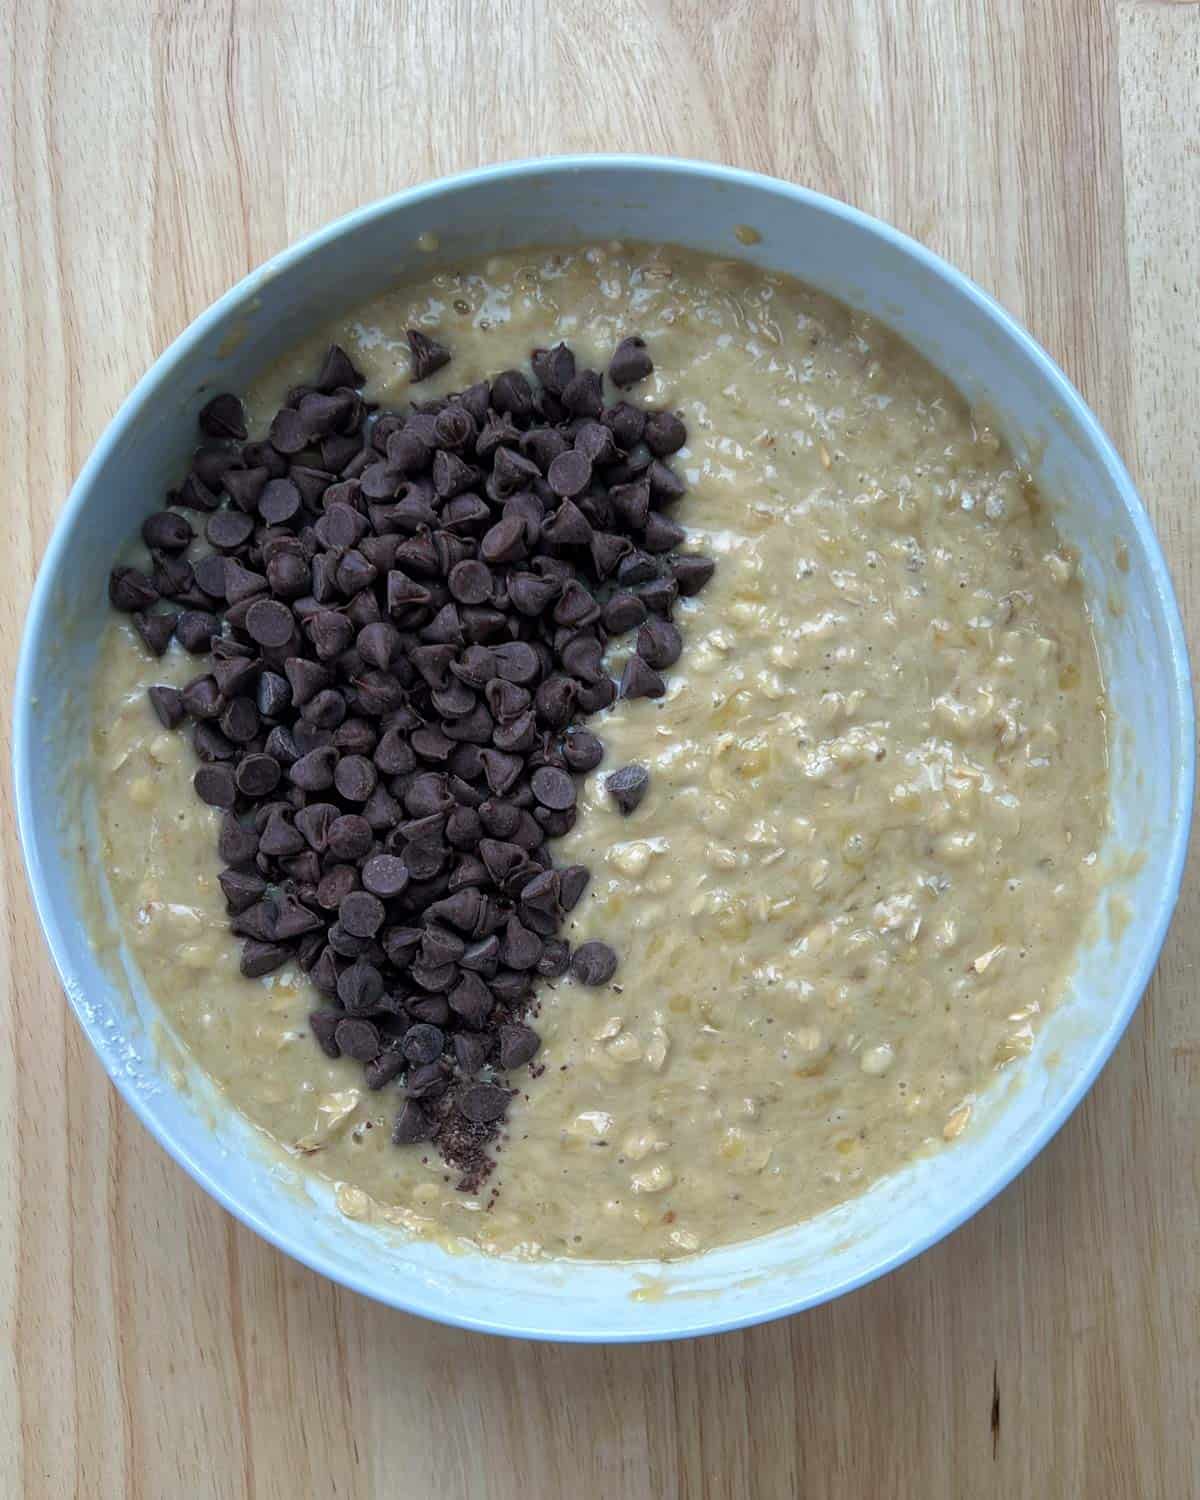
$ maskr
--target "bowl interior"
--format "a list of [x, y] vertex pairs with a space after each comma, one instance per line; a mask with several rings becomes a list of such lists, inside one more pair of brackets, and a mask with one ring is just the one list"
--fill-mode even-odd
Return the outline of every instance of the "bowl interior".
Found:
[[[533, 1337], [631, 1339], [713, 1331], [809, 1306], [880, 1274], [956, 1226], [1013, 1176], [1066, 1118], [1119, 1038], [1148, 978], [1175, 900], [1190, 814], [1193, 732], [1186, 654], [1169, 580], [1146, 517], [1117, 458], [1075, 393], [1041, 351], [977, 289], [904, 237], [826, 198], [725, 169], [631, 158], [597, 158], [494, 169], [412, 192], [352, 216], [264, 266], [193, 325], [141, 382], [87, 464], [50, 546], [29, 618], [17, 696], [16, 769], [20, 821], [35, 897], [70, 999], [108, 1071], [157, 1137], [226, 1207], [295, 1256], [367, 1294], [448, 1322]], [[90, 946], [85, 918], [105, 893], [93, 863], [81, 880], [77, 756], [87, 741], [87, 692], [98, 638], [107, 618], [106, 575], [115, 542], [133, 532], [194, 443], [195, 413], [215, 388], [239, 388], [329, 313], [462, 257], [500, 248], [621, 238], [676, 242], [787, 272], [889, 323], [990, 413], [1056, 505], [1062, 530], [1081, 550], [1111, 707], [1113, 831], [1106, 851], [1113, 891], [1081, 952], [1069, 995], [1043, 1027], [1024, 1066], [999, 1078], [957, 1146], [917, 1162], [835, 1211], [767, 1238], [666, 1265], [526, 1264], [446, 1251], [342, 1219], [324, 1188], [304, 1182], [185, 1065], [186, 1087], [170, 1083], [150, 1004], [134, 970], [115, 970]]]

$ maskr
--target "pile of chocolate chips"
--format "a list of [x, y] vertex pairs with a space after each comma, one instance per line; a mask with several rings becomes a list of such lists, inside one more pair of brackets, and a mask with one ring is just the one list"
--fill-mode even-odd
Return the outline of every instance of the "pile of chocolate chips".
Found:
[[[609, 945], [590, 941], [572, 951], [558, 931], [589, 881], [583, 866], [555, 867], [548, 843], [575, 824], [577, 774], [598, 765], [604, 749], [582, 722], [621, 697], [660, 696], [682, 644], [671, 615], [678, 596], [696, 594], [714, 572], [711, 559], [675, 553], [685, 534], [666, 512], [686, 486], [666, 461], [687, 439], [677, 414], [604, 401], [602, 377], [562, 346], [532, 351], [533, 384], [517, 369], [402, 413], [375, 411], [360, 396], [363, 379], [341, 347], [331, 347], [314, 384], [291, 389], [264, 441], [248, 441], [241, 400], [222, 393], [200, 412], [204, 442], [171, 505], [207, 514], [202, 557], [187, 516], [168, 508], [143, 524], [154, 570], [114, 569], [109, 595], [158, 655], [172, 638], [210, 662], [186, 687], [153, 686], [149, 697], [165, 726], [191, 723], [197, 795], [223, 811], [220, 878], [247, 976], [263, 976], [293, 958], [328, 1001], [309, 1018], [325, 1053], [361, 1061], [369, 1089], [398, 1088], [397, 1144], [433, 1141], [469, 1191], [481, 1183], [512, 1091], [495, 1081], [535, 1057], [535, 980], [570, 973], [583, 984], [607, 984], [618, 962]], [[643, 340], [629, 337], [614, 351], [608, 378], [625, 390], [653, 369]], [[645, 769], [628, 766], [609, 779], [616, 806], [629, 813], [646, 792]], [[440, 343], [409, 330], [414, 381], [450, 362]], [[608, 638], [638, 631], [618, 687], [603, 667]]]

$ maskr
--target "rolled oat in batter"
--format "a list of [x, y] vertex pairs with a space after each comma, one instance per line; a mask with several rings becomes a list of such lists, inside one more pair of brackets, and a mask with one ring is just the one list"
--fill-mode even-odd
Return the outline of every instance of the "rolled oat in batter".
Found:
[[[576, 827], [555, 846], [555, 862], [589, 865], [593, 882], [565, 931], [573, 944], [603, 938], [621, 957], [612, 983], [591, 989], [564, 977], [541, 986], [539, 1068], [511, 1109], [495, 1172], [481, 1194], [461, 1194], [436, 1152], [389, 1143], [396, 1101], [365, 1089], [358, 1065], [322, 1056], [307, 1026], [312, 986], [291, 966], [257, 981], [242, 978], [217, 875], [217, 813], [195, 798], [191, 744], [159, 726], [145, 700], [148, 685], [189, 680], [198, 667], [177, 645], [156, 661], [124, 620], [108, 630], [95, 694], [94, 761], [102, 853], [124, 937], [173, 1031], [243, 1113], [334, 1185], [343, 1211], [504, 1252], [615, 1258], [677, 1256], [784, 1227], [849, 1197], [923, 1148], [969, 1129], [974, 1096], [1029, 1050], [1040, 1015], [1059, 999], [1093, 898], [1107, 803], [1104, 703], [1088, 616], [1073, 556], [1005, 446], [936, 372], [884, 328], [782, 277], [665, 248], [611, 247], [502, 256], [395, 291], [318, 334], [258, 384], [249, 407], [260, 430], [288, 387], [307, 378], [332, 339], [368, 374], [367, 397], [399, 407], [409, 400], [407, 327], [425, 328], [454, 354], [415, 394], [432, 397], [528, 362], [530, 349], [564, 340], [599, 369], [628, 333], [645, 338], [656, 367], [637, 399], [684, 413], [690, 441], [674, 461], [691, 487], [673, 515], [690, 530], [687, 546], [719, 559], [711, 585], [675, 610], [685, 647], [662, 699], [623, 702], [593, 721], [607, 757], [584, 784]], [[650, 771], [649, 788], [629, 813], [603, 787], [606, 774], [633, 763]]]

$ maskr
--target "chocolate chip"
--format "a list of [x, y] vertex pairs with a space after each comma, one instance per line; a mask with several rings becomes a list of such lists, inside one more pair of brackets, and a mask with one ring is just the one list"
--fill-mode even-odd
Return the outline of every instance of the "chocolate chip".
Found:
[[291, 479], [279, 478], [268, 481], [260, 493], [257, 504], [258, 512], [268, 524], [274, 526], [281, 525], [297, 515], [301, 507], [301, 492]]
[[514, 916], [509, 918], [501, 942], [500, 958], [502, 964], [513, 970], [522, 971], [533, 969], [541, 956], [542, 940]]
[[565, 408], [575, 416], [598, 418], [602, 414], [603, 406], [601, 378], [595, 370], [585, 369], [577, 372], [562, 390], [561, 399]]
[[434, 1025], [420, 1023], [409, 1028], [402, 1040], [402, 1051], [405, 1058], [409, 1063], [419, 1065], [432, 1063], [441, 1056], [445, 1039], [442, 1030]]
[[499, 1064], [504, 1071], [515, 1070], [528, 1064], [537, 1053], [540, 1047], [540, 1038], [530, 1027], [516, 1022], [500, 1027]]
[[644, 430], [646, 417], [643, 410], [623, 401], [603, 412], [601, 420], [611, 430], [616, 446], [626, 451], [633, 449], [641, 440]]
[[553, 516], [543, 525], [543, 538], [557, 546], [586, 546], [591, 538], [592, 526], [571, 499], [564, 499]]
[[502, 499], [509, 497], [526, 488], [534, 481], [540, 479], [540, 471], [536, 463], [507, 447], [498, 447], [495, 452], [493, 473], [489, 482], [491, 487], [489, 491], [493, 498]]
[[406, 1099], [397, 1114], [392, 1133], [392, 1142], [397, 1145], [412, 1145], [430, 1140], [434, 1137], [436, 1130], [434, 1120], [415, 1100]]
[[238, 765], [235, 776], [238, 789], [243, 795], [256, 800], [269, 795], [279, 783], [281, 772], [280, 764], [273, 756], [266, 754], [252, 754], [244, 757]]
[[487, 1124], [500, 1119], [507, 1110], [510, 1094], [505, 1090], [494, 1084], [476, 1083], [464, 1088], [458, 1098], [458, 1109], [473, 1124]]
[[685, 538], [685, 530], [657, 511], [650, 513], [643, 535], [642, 544], [646, 551], [655, 554], [669, 552], [679, 545]]
[[530, 618], [540, 615], [557, 596], [560, 590], [555, 582], [538, 578], [534, 573], [522, 572], [510, 576], [508, 583], [509, 602], [521, 614]]
[[528, 685], [536, 681], [539, 671], [539, 663], [535, 652], [527, 643], [518, 641], [503, 644], [494, 648], [492, 655], [497, 674], [506, 680], [521, 685]]
[[400, 1049], [393, 1044], [389, 1044], [380, 1052], [379, 1056], [366, 1065], [364, 1076], [368, 1089], [378, 1091], [398, 1077], [405, 1070], [406, 1062]]
[[[260, 495], [271, 476], [271, 471], [265, 464], [251, 468], [228, 470], [221, 479], [225, 490], [237, 509], [248, 514], [255, 512]], [[216, 496], [212, 505], [205, 507], [210, 510], [216, 509]]]
[[[639, 531], [647, 525], [650, 512], [650, 486], [645, 480], [613, 487], [609, 492], [609, 498], [615, 512], [625, 526]], [[618, 567], [618, 578], [623, 584], [633, 581], [628, 576], [628, 567]], [[651, 571], [649, 576], [653, 576], [653, 564], [649, 564]]]
[[673, 503], [684, 495], [687, 488], [683, 479], [664, 463], [656, 460], [648, 467], [647, 480], [654, 502], [660, 505]]
[[341, 901], [338, 908], [338, 919], [344, 930], [355, 937], [373, 937], [383, 924], [385, 913], [382, 901], [377, 897], [363, 890], [349, 892]]
[[575, 805], [576, 798], [575, 787], [571, 777], [566, 772], [550, 766], [543, 766], [533, 772], [531, 779], [531, 785], [534, 795], [542, 806], [556, 810], [564, 810]]
[[147, 695], [156, 715], [166, 729], [175, 729], [182, 721], [186, 713], [181, 694], [174, 686], [162, 685], [155, 685], [148, 688]]
[[666, 410], [654, 412], [647, 419], [642, 438], [653, 455], [659, 458], [669, 456], [683, 447], [687, 440], [687, 432], [684, 423], [675, 413]]
[[220, 726], [222, 731], [231, 742], [238, 745], [246, 745], [255, 738], [259, 731], [260, 723], [258, 713], [252, 700], [244, 696], [238, 696], [229, 701], [220, 717]]
[[259, 644], [268, 648], [277, 648], [287, 645], [292, 639], [295, 628], [293, 615], [286, 605], [278, 601], [269, 599], [256, 599], [248, 608], [245, 624], [246, 632]]
[[503, 518], [487, 531], [480, 544], [480, 554], [485, 562], [497, 565], [516, 561], [526, 556], [524, 525], [519, 517], [509, 516]]
[[201, 431], [211, 437], [244, 440], [247, 435], [243, 406], [241, 401], [236, 395], [229, 393], [220, 393], [209, 400], [200, 410], [197, 420]]
[[194, 725], [192, 736], [192, 743], [197, 756], [203, 761], [235, 760], [237, 748], [221, 731], [208, 721], [201, 720]]
[[377, 784], [377, 772], [374, 764], [364, 756], [351, 754], [342, 756], [335, 769], [334, 784], [339, 794], [348, 802], [365, 803]]
[[112, 569], [109, 582], [109, 599], [116, 609], [130, 613], [147, 609], [158, 600], [158, 592], [151, 579], [135, 568], [124, 566]]
[[377, 744], [377, 731], [366, 719], [353, 718], [347, 720], [334, 731], [333, 744], [345, 755], [359, 755], [370, 756]]
[[357, 959], [343, 971], [337, 981], [337, 996], [349, 1014], [363, 1015], [374, 1012], [383, 993], [383, 981], [380, 972], [371, 964]]
[[306, 704], [331, 681], [331, 675], [328, 669], [316, 663], [300, 657], [288, 657], [284, 664], [284, 671], [291, 694], [292, 707], [298, 708]]
[[305, 841], [288, 816], [279, 810], [272, 810], [260, 835], [259, 851], [261, 855], [279, 858], [299, 853], [304, 847]]
[[533, 396], [528, 380], [520, 371], [510, 369], [501, 372], [492, 382], [492, 404], [498, 412], [510, 415], [518, 421], [526, 419], [533, 413]]
[[560, 977], [567, 972], [569, 966], [570, 950], [567, 942], [559, 939], [551, 939], [545, 943], [542, 956], [535, 971], [540, 977], [551, 979]]
[[[402, 479], [400, 471], [385, 463], [376, 463], [364, 470], [361, 480], [361, 492], [368, 500], [391, 500], [397, 495]], [[336, 541], [337, 531], [327, 526], [323, 528], [322, 540], [329, 538], [326, 545], [347, 545]], [[339, 524], [343, 526], [347, 523], [342, 519]]]
[[447, 582], [451, 594], [459, 602], [465, 604], [481, 604], [491, 597], [494, 583], [491, 571], [484, 562], [476, 560], [465, 560], [455, 565], [450, 571]]
[[252, 939], [245, 942], [239, 966], [243, 976], [250, 978], [261, 977], [281, 967], [292, 954], [288, 947]]
[[487, 1045], [480, 1036], [469, 1033], [460, 1032], [453, 1037], [453, 1047], [456, 1063], [462, 1074], [468, 1078], [474, 1076], [484, 1066], [487, 1056]]
[[194, 718], [206, 719], [219, 717], [224, 705], [224, 701], [215, 678], [210, 674], [205, 674], [187, 683], [182, 690], [182, 699], [184, 710]]
[[326, 1056], [335, 1059], [340, 1056], [340, 1049], [336, 1040], [336, 1029], [344, 1018], [339, 1011], [331, 1009], [317, 1009], [309, 1014], [309, 1025], [319, 1045]]
[[449, 992], [448, 999], [450, 1010], [470, 1027], [477, 1029], [483, 1026], [494, 1007], [494, 998], [488, 986], [478, 974], [470, 970], [464, 970]]
[[183, 604], [203, 603], [203, 597], [195, 582], [194, 572], [190, 563], [183, 557], [156, 550], [152, 554], [154, 566], [152, 572], [151, 581], [160, 598], [174, 599]]
[[619, 691], [621, 698], [630, 699], [643, 697], [658, 698], [663, 696], [666, 689], [662, 677], [639, 656], [635, 654], [628, 659], [622, 674]]
[[229, 809], [235, 805], [237, 790], [233, 771], [228, 766], [221, 764], [210, 764], [199, 767], [193, 777], [193, 784], [200, 799], [209, 805]]
[[378, 570], [362, 551], [350, 548], [338, 561], [335, 571], [336, 585], [343, 597], [351, 598], [373, 583], [378, 574]]
[[608, 775], [603, 784], [622, 815], [628, 816], [640, 805], [648, 789], [650, 778], [648, 770], [642, 765], [630, 764]]
[[[586, 685], [598, 683], [603, 675], [602, 667], [603, 647], [599, 639], [589, 633], [579, 633], [564, 644], [561, 654], [562, 665], [565, 671]], [[580, 704], [585, 703], [582, 690], [579, 696]]]
[[576, 865], [567, 867], [560, 872], [559, 889], [559, 904], [565, 912], [571, 911], [578, 903], [590, 879], [590, 872], [583, 866]]
[[589, 714], [599, 712], [613, 704], [617, 697], [617, 684], [604, 675], [594, 684], [581, 687], [578, 698], [579, 709], [584, 713]]
[[253, 519], [240, 510], [222, 509], [214, 512], [206, 523], [205, 534], [210, 545], [220, 552], [233, 552], [245, 545], [253, 535], [254, 527]]
[[715, 570], [715, 563], [713, 559], [701, 556], [688, 555], [675, 558], [671, 564], [671, 569], [678, 588], [679, 594], [685, 597], [691, 597], [699, 593], [711, 579]]
[[240, 611], [226, 609], [226, 621], [238, 629], [244, 624], [245, 616], [254, 597], [268, 591], [267, 579], [262, 575], [245, 567], [236, 558], [226, 557], [224, 561], [225, 589], [224, 598], [229, 606], [242, 604], [246, 607]]
[[362, 882], [367, 891], [384, 900], [392, 899], [402, 894], [408, 885], [410, 877], [407, 866], [401, 858], [388, 854], [378, 854], [367, 860], [362, 869]]
[[646, 619], [647, 611], [643, 602], [627, 591], [617, 591], [607, 600], [602, 611], [602, 622], [610, 635], [620, 635], [638, 626]]
[[659, 577], [638, 587], [637, 595], [649, 610], [666, 618], [670, 618], [679, 590], [673, 577]]
[[334, 1035], [340, 1054], [364, 1063], [372, 1062], [379, 1054], [381, 1047], [379, 1030], [372, 1021], [359, 1017], [346, 1017], [337, 1024]]
[[595, 532], [589, 544], [594, 569], [599, 579], [608, 579], [616, 570], [621, 560], [632, 551], [632, 543], [626, 538], [608, 532]]
[[315, 749], [302, 756], [289, 767], [288, 774], [291, 781], [305, 792], [316, 792], [328, 789], [333, 785], [334, 773], [339, 757], [335, 748], [328, 746]]
[[[301, 903], [297, 896], [287, 893], [280, 900], [275, 921], [275, 939], [281, 940], [312, 936], [318, 936], [323, 945], [325, 924], [324, 919]], [[291, 860], [292, 866], [302, 872], [314, 873], [317, 865], [316, 857], [310, 852], [305, 852]], [[314, 957], [317, 950], [313, 947]]]
[[194, 581], [203, 592], [214, 599], [221, 600], [225, 599], [225, 559], [218, 554], [211, 554], [197, 560], [193, 566]]
[[175, 623], [175, 635], [184, 649], [193, 654], [204, 654], [210, 650], [214, 639], [220, 632], [220, 625], [215, 615], [209, 611], [199, 610], [186, 610], [181, 613]]
[[[448, 1065], [439, 1059], [430, 1063], [411, 1066], [406, 1077], [404, 1091], [407, 1098], [427, 1101], [438, 1099], [444, 1095], [450, 1084]], [[425, 1024], [437, 1025], [436, 1020]]]
[[178, 617], [172, 613], [156, 613], [139, 612], [133, 616], [133, 624], [139, 636], [153, 655], [162, 657], [176, 629]]
[[438, 967], [459, 962], [465, 950], [465, 941], [457, 934], [448, 929], [430, 925], [424, 930], [420, 944], [421, 962], [429, 967]]
[[648, 665], [659, 672], [675, 664], [682, 651], [682, 637], [673, 623], [655, 616], [640, 628], [637, 639], [637, 653]]
[[310, 439], [307, 425], [297, 409], [285, 407], [277, 412], [270, 425], [269, 432], [269, 441], [278, 453], [291, 456], [300, 452], [307, 447]]
[[306, 618], [305, 630], [312, 642], [318, 658], [324, 662], [340, 656], [355, 638], [355, 630], [352, 622], [343, 614], [335, 610], [321, 609]]
[[534, 374], [547, 392], [559, 397], [575, 375], [576, 365], [574, 354], [563, 342], [550, 349], [539, 348], [532, 351], [531, 363]]
[[574, 449], [561, 454], [552, 461], [546, 478], [553, 492], [562, 497], [576, 498], [586, 490], [591, 480], [592, 464], [584, 452]]
[[640, 551], [636, 550], [623, 559], [619, 566], [617, 576], [619, 585], [624, 588], [630, 588], [639, 585], [643, 585], [658, 578], [659, 569], [655, 559]]
[[327, 871], [319, 881], [316, 895], [317, 903], [326, 911], [336, 911], [345, 897], [358, 886], [359, 881], [358, 874], [351, 865], [338, 865]]
[[276, 718], [283, 714], [292, 702], [292, 691], [287, 679], [274, 672], [264, 670], [259, 677], [256, 692], [256, 705], [261, 715], [267, 718]]
[[214, 634], [208, 634], [206, 628], [188, 627], [193, 629], [198, 644], [207, 638], [214, 657], [212, 672], [222, 696], [227, 699], [246, 694], [253, 690], [256, 678], [260, 675], [261, 663], [254, 659], [238, 656], [226, 657], [219, 643], [225, 639]]
[[645, 341], [636, 335], [622, 339], [615, 350], [609, 365], [608, 374], [613, 384], [620, 388], [627, 388], [648, 376], [653, 370], [653, 363], [647, 351]]
[[165, 510], [153, 514], [142, 523], [141, 534], [146, 546], [153, 550], [158, 550], [170, 553], [185, 550], [194, 536], [194, 531], [185, 517], [173, 511]]
[[186, 478], [176, 498], [178, 504], [194, 509], [209, 512], [215, 510], [220, 504], [220, 496], [209, 488], [197, 474], [191, 472]]
[[419, 330], [410, 328], [405, 332], [410, 352], [412, 369], [410, 378], [413, 383], [420, 383], [450, 362], [451, 356], [447, 348]]
[[393, 471], [409, 476], [420, 473], [428, 467], [432, 454], [432, 448], [415, 431], [401, 429], [389, 436], [386, 446], [387, 464]]
[[299, 402], [297, 408], [310, 442], [322, 439], [355, 423], [356, 416], [361, 420], [362, 402], [354, 391], [346, 390], [341, 392], [327, 393], [313, 391], [303, 396]]
[[329, 827], [338, 815], [338, 809], [331, 803], [311, 803], [296, 812], [294, 820], [295, 824], [314, 852], [321, 854], [327, 849]]
[[315, 750], [332, 747], [332, 734], [330, 730], [319, 727], [302, 719], [294, 722], [290, 731], [299, 756], [308, 754]]
[[589, 941], [575, 949], [570, 962], [570, 970], [576, 981], [589, 986], [605, 985], [613, 976], [617, 967], [617, 955], [608, 944], [598, 941]]
[[365, 377], [355, 367], [344, 349], [336, 344], [331, 344], [325, 356], [315, 383], [320, 391], [328, 393], [340, 387], [358, 387], [364, 383]]
[[267, 890], [266, 883], [259, 875], [244, 870], [228, 869], [220, 873], [218, 880], [226, 899], [228, 909], [231, 914], [239, 914], [247, 910], [261, 899]]
[[517, 1007], [527, 1003], [532, 991], [532, 982], [528, 973], [501, 969], [492, 981], [492, 988], [498, 1002], [509, 1007]]
[[335, 859], [351, 861], [361, 859], [373, 848], [374, 836], [370, 826], [362, 816], [357, 814], [343, 814], [334, 819], [330, 825], [327, 836], [327, 850]]
[[222, 820], [218, 841], [218, 854], [221, 860], [230, 865], [249, 864], [258, 852], [259, 838], [253, 827], [247, 827], [231, 814], [227, 814]]

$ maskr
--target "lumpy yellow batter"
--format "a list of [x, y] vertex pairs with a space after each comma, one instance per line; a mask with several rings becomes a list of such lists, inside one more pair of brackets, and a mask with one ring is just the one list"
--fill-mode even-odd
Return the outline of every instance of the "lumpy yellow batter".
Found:
[[[1087, 611], [1073, 556], [1005, 446], [932, 368], [885, 328], [777, 275], [665, 248], [617, 246], [502, 256], [395, 291], [316, 335], [251, 393], [260, 429], [289, 385], [309, 376], [335, 337], [368, 375], [371, 399], [400, 404], [409, 396], [404, 327], [421, 326], [452, 348], [453, 362], [419, 389], [432, 397], [527, 361], [531, 348], [564, 339], [599, 369], [622, 336], [642, 333], [657, 367], [634, 398], [683, 411], [691, 438], [675, 462], [692, 487], [674, 514], [692, 530], [688, 545], [719, 559], [712, 585], [677, 611], [686, 646], [663, 700], [624, 703], [591, 724], [609, 747], [555, 860], [589, 864], [594, 881], [565, 935], [606, 939], [622, 956], [613, 984], [596, 991], [563, 980], [542, 987], [543, 1072], [515, 1102], [486, 1199], [462, 1195], [434, 1152], [389, 1144], [394, 1097], [366, 1092], [358, 1064], [325, 1059], [307, 1032], [313, 992], [292, 968], [255, 982], [241, 978], [217, 880], [216, 814], [195, 798], [188, 738], [161, 730], [145, 702], [146, 685], [195, 676], [196, 662], [178, 650], [155, 662], [123, 620], [111, 624], [96, 685], [93, 769], [105, 865], [124, 937], [173, 1030], [237, 1108], [337, 1187], [342, 1210], [500, 1251], [613, 1258], [676, 1256], [783, 1227], [851, 1196], [925, 1147], [969, 1129], [974, 1096], [1029, 1049], [1040, 1015], [1060, 998], [1095, 891], [1107, 802], [1104, 703]], [[602, 789], [603, 774], [635, 759], [651, 769], [651, 791], [631, 818], [620, 816]]]

